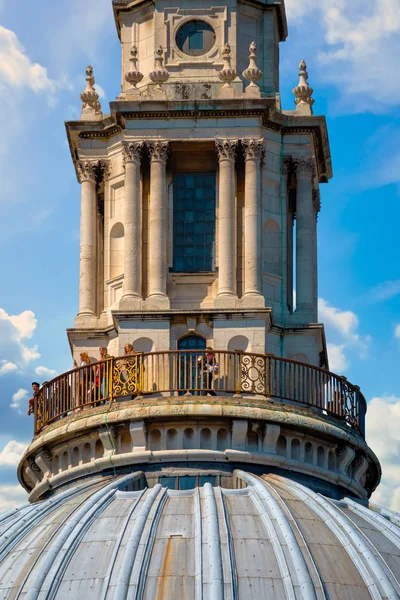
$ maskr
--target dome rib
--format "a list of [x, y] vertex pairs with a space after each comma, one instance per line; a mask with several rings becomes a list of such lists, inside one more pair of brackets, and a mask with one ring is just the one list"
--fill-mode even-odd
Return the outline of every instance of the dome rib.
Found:
[[[296, 587], [300, 587], [301, 597], [305, 600], [316, 600], [316, 596], [311, 577], [304, 558], [293, 532], [287, 519], [279, 505], [267, 488], [263, 480], [246, 472], [238, 470], [236, 474], [251, 487], [264, 510], [264, 514], [268, 520], [268, 526], [274, 533], [275, 538], [272, 541], [283, 579], [286, 583], [285, 586], [288, 598], [294, 598], [299, 597], [295, 592], [292, 577], [295, 572], [298, 583]], [[291, 572], [283, 551], [282, 546], [286, 546], [294, 568]]]
[[[66, 566], [70, 559], [72, 553], [76, 548], [76, 543], [84, 529], [90, 524], [91, 520], [101, 512], [112, 499], [115, 494], [115, 490], [131, 483], [139, 478], [140, 474], [135, 473], [113, 481], [96, 492], [69, 518], [68, 518], [48, 550], [43, 560], [36, 564], [36, 568], [33, 580], [29, 585], [29, 589], [26, 595], [26, 600], [37, 600], [47, 577], [53, 566], [55, 571], [55, 578], [49, 588], [46, 598], [54, 598], [55, 594], [60, 583], [61, 577], [57, 577]], [[58, 565], [55, 564], [65, 543], [67, 547], [67, 556], [62, 556]]]
[[221, 546], [221, 542], [219, 530], [218, 515], [217, 506], [213, 488], [209, 482], [204, 485], [204, 500], [205, 518], [208, 552], [208, 556], [210, 579], [209, 585], [210, 595], [209, 593], [210, 600], [223, 600], [224, 596], [224, 581], [222, 563]]
[[[285, 480], [287, 487], [293, 490], [300, 498], [303, 494], [303, 500], [308, 503], [310, 507], [325, 520], [326, 524], [341, 542], [344, 548], [348, 553], [353, 561], [371, 594], [372, 598], [383, 598], [393, 600], [398, 599], [399, 596], [389, 578], [361, 535], [357, 530], [356, 526], [335, 507], [331, 501], [306, 487], [296, 482]], [[379, 552], [374, 548], [375, 552], [379, 555]], [[280, 475], [275, 477], [280, 480]], [[372, 545], [372, 541], [368, 542]]]
[[373, 513], [373, 518], [371, 515], [371, 511], [353, 500], [346, 497], [344, 500], [354, 513], [362, 516], [362, 518], [375, 528], [377, 528], [396, 546], [400, 549], [400, 528], [386, 519], [380, 513]]

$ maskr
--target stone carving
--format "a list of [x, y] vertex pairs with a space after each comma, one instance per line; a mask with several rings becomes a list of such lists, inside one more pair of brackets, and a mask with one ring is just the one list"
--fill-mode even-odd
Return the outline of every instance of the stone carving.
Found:
[[224, 82], [223, 89], [232, 90], [231, 82], [237, 77], [237, 73], [231, 66], [231, 48], [229, 44], [225, 44], [223, 50], [221, 54], [222, 60], [223, 58], [224, 65], [221, 71], [219, 71], [218, 76], [221, 81]]
[[90, 64], [86, 69], [86, 89], [80, 94], [80, 98], [82, 101], [81, 120], [101, 120], [103, 116], [99, 100], [99, 96], [94, 87], [95, 80], [93, 74], [93, 67]]
[[320, 190], [318, 189], [313, 189], [312, 199], [313, 201], [313, 206], [316, 213], [320, 212], [321, 208]]
[[264, 155], [264, 139], [255, 139], [251, 138], [249, 139], [245, 139], [241, 140], [242, 145], [245, 157], [245, 160], [261, 160]]
[[167, 160], [170, 147], [169, 141], [165, 140], [157, 140], [153, 141], [148, 141], [147, 146], [149, 150], [151, 161], [165, 161]]
[[250, 53], [249, 58], [249, 65], [247, 69], [242, 73], [243, 77], [250, 82], [245, 91], [245, 93], [253, 94], [253, 95], [257, 94], [257, 96], [260, 92], [259, 86], [256, 84], [254, 82], [259, 80], [262, 76], [262, 71], [257, 67], [256, 60], [256, 51], [257, 47], [254, 41], [250, 45], [249, 49]]
[[141, 158], [141, 154], [144, 146], [144, 142], [140, 141], [141, 142], [123, 142], [123, 160], [124, 164], [127, 162], [139, 162], [140, 164]]
[[302, 174], [306, 174], [311, 177], [315, 177], [316, 173], [315, 158], [313, 157], [297, 157], [293, 159], [293, 164], [297, 174], [301, 173]]
[[224, 140], [216, 140], [215, 142], [216, 146], [216, 150], [219, 160], [234, 160], [236, 155], [238, 140], [222, 139]]
[[79, 161], [76, 163], [77, 169], [78, 179], [81, 184], [85, 181], [91, 181], [99, 185], [103, 180], [108, 178], [111, 173], [111, 166], [110, 161], [106, 160], [96, 160], [92, 161], [89, 160], [85, 161]]
[[306, 64], [304, 60], [299, 65], [300, 72], [299, 73], [299, 82], [297, 86], [292, 90], [295, 97], [296, 111], [297, 111], [303, 114], [307, 114], [312, 115], [312, 106], [314, 103], [312, 96], [313, 92], [313, 88], [310, 87], [307, 82], [308, 78], [308, 74], [306, 68]]
[[137, 88], [137, 84], [141, 82], [143, 78], [143, 74], [139, 71], [137, 67], [138, 57], [138, 53], [137, 46], [133, 45], [130, 51], [130, 58], [131, 66], [129, 70], [125, 75], [125, 80], [132, 86], [127, 90], [127, 94], [131, 95], [135, 95], [139, 94], [139, 90]]
[[162, 90], [161, 85], [165, 83], [169, 78], [169, 74], [163, 65], [164, 57], [163, 58], [164, 52], [163, 47], [160, 45], [158, 49], [156, 50], [155, 55], [155, 66], [154, 71], [150, 72], [149, 77], [152, 82], [156, 84], [156, 90]]

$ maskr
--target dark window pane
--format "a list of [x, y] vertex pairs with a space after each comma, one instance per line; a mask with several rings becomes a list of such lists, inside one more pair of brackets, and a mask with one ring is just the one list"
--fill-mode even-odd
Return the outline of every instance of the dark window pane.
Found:
[[160, 477], [159, 479], [159, 483], [164, 487], [166, 487], [172, 489], [176, 489], [176, 477]]
[[217, 485], [216, 484], [216, 477], [214, 476], [200, 476], [199, 479], [199, 486], [201, 487], [205, 485], [205, 483], [209, 483], [213, 486]]
[[196, 487], [196, 477], [190, 476], [181, 476], [179, 479], [179, 488], [182, 490], [187, 490], [192, 489]]

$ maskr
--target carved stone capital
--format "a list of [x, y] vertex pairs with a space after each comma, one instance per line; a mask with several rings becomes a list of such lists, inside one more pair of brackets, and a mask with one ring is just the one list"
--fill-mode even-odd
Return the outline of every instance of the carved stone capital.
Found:
[[242, 145], [246, 161], [249, 160], [261, 160], [264, 155], [264, 139], [257, 139], [251, 138], [249, 139], [242, 139]]
[[81, 184], [85, 181], [90, 181], [96, 184], [98, 184], [109, 177], [111, 172], [111, 164], [109, 160], [95, 160], [93, 161], [89, 160], [77, 161], [77, 167], [78, 179]]
[[320, 190], [318, 189], [313, 189], [312, 196], [313, 206], [316, 213], [320, 212], [321, 208]]
[[299, 174], [309, 175], [310, 177], [314, 177], [316, 174], [315, 157], [299, 157], [294, 159], [294, 164], [296, 169], [296, 173]]
[[150, 155], [151, 161], [160, 161], [167, 162], [168, 155], [170, 148], [170, 142], [167, 140], [157, 140], [151, 141], [146, 142]]
[[128, 162], [136, 162], [140, 164], [141, 159], [141, 155], [144, 144], [144, 141], [134, 142], [123, 142], [123, 158], [124, 166]]
[[218, 156], [219, 161], [224, 160], [234, 160], [236, 155], [238, 140], [222, 139], [217, 139], [215, 142], [216, 147], [216, 151]]

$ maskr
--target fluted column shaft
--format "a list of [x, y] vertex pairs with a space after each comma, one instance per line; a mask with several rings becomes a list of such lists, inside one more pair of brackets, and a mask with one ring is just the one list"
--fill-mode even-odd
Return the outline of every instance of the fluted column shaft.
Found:
[[219, 286], [218, 296], [234, 296], [236, 293], [235, 239], [236, 241], [235, 229], [236, 225], [235, 212], [235, 159], [237, 144], [236, 140], [217, 140], [216, 145], [219, 161], [219, 203], [218, 226], [218, 259], [219, 269], [218, 276]]
[[314, 170], [314, 158], [296, 159], [297, 194], [296, 199], [296, 304], [296, 310], [308, 312], [313, 310], [314, 282], [314, 250], [315, 218], [313, 204], [312, 178]]
[[151, 158], [150, 177], [150, 197], [149, 220], [149, 296], [156, 296], [167, 297], [167, 214], [168, 210], [167, 203], [166, 165], [169, 148], [169, 142], [164, 140], [156, 140], [148, 143]]
[[140, 172], [142, 141], [124, 144], [125, 183], [124, 224], [124, 273], [123, 296], [123, 300], [138, 299], [142, 298], [141, 283], [142, 248], [141, 241], [141, 209], [140, 186]]
[[79, 298], [79, 315], [95, 316], [96, 312], [96, 271], [97, 249], [96, 228], [97, 230], [97, 213], [96, 174], [97, 162], [86, 161], [77, 163], [78, 176], [81, 186], [81, 204], [80, 227], [80, 275]]
[[261, 295], [261, 243], [260, 194], [260, 164], [264, 149], [263, 139], [258, 140], [250, 139], [248, 140], [242, 140], [245, 156], [245, 195], [244, 218], [244, 255], [245, 259], [244, 280], [244, 294], [252, 294]]

